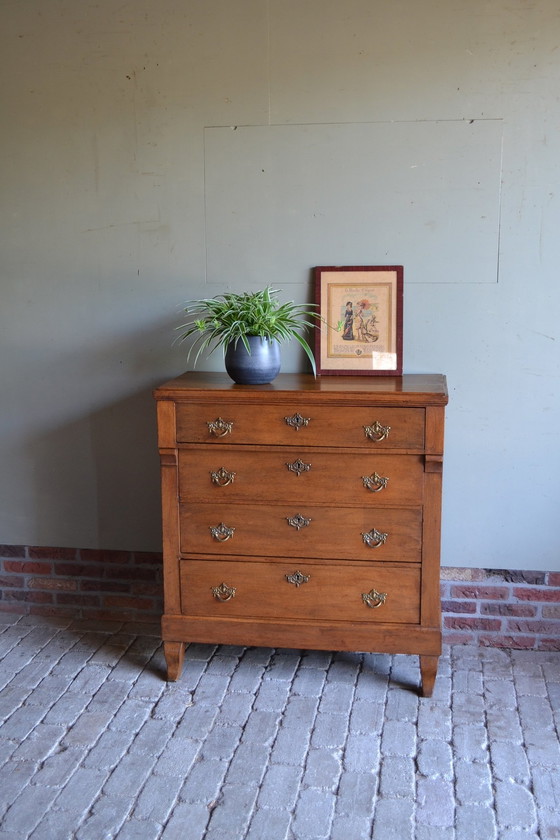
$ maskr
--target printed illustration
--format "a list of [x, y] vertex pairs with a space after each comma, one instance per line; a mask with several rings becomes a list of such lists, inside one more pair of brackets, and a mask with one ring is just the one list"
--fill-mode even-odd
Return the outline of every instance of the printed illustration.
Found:
[[329, 287], [329, 311], [333, 316], [330, 323], [333, 328], [329, 332], [329, 356], [359, 356], [371, 355], [373, 349], [379, 352], [386, 352], [391, 345], [391, 285], [380, 283], [375, 286], [350, 286], [346, 284], [332, 283]]
[[[364, 298], [355, 302], [347, 301], [344, 316], [342, 339], [348, 341], [354, 340], [364, 343], [370, 343], [378, 341], [379, 337], [379, 333], [377, 325], [377, 317], [376, 313], [378, 308], [376, 304], [372, 304], [368, 299]], [[340, 327], [342, 322], [338, 322]]]
[[402, 267], [316, 267], [316, 297], [325, 326], [318, 337], [316, 352], [322, 372], [375, 373], [402, 371]]

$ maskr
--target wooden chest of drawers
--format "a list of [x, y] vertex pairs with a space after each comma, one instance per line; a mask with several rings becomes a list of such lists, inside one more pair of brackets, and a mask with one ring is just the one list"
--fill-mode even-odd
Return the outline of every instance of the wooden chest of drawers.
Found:
[[447, 397], [445, 378], [440, 375], [406, 375], [402, 377], [314, 377], [282, 373], [270, 386], [236, 386], [226, 374], [188, 373], [156, 389], [162, 483], [164, 570], [164, 612], [162, 630], [169, 680], [181, 674], [185, 642], [194, 642], [419, 654], [424, 696], [431, 695], [441, 648], [439, 584], [439, 552], [444, 413]]

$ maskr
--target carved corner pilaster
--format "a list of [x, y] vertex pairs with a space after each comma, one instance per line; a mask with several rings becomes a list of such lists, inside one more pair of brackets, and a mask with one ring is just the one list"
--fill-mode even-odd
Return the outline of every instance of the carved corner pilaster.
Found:
[[441, 474], [443, 470], [443, 455], [439, 454], [435, 455], [429, 454], [425, 454], [425, 472], [430, 473], [437, 473]]
[[178, 463], [177, 450], [173, 449], [160, 449], [160, 463], [162, 467], [177, 467]]

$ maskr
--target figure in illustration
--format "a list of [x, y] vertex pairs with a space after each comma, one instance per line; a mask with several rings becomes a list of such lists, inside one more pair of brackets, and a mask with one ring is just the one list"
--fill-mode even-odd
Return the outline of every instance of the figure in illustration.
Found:
[[378, 340], [379, 334], [376, 315], [374, 314], [372, 305], [369, 300], [363, 299], [357, 303], [357, 310], [355, 318], [357, 339], [362, 342], [367, 343], [372, 343]]
[[358, 303], [358, 305], [355, 317], [356, 337], [358, 341], [363, 342], [364, 340], [364, 309], [362, 305]]
[[354, 313], [352, 303], [351, 301], [347, 301], [344, 316], [344, 323], [343, 330], [342, 339], [348, 341], [354, 340], [353, 324], [354, 320]]

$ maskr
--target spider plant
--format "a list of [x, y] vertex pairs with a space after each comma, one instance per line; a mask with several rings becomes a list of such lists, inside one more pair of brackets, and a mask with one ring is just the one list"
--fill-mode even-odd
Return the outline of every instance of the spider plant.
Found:
[[280, 303], [277, 297], [279, 290], [268, 287], [256, 292], [226, 293], [209, 298], [190, 301], [184, 309], [189, 319], [176, 329], [183, 331], [178, 340], [183, 341], [195, 336], [187, 354], [187, 362], [193, 354], [195, 367], [201, 354], [208, 349], [209, 354], [221, 346], [224, 354], [231, 343], [235, 346], [241, 340], [247, 352], [251, 353], [248, 336], [258, 336], [266, 340], [281, 342], [294, 339], [301, 345], [311, 363], [314, 375], [316, 371], [314, 355], [307, 341], [300, 333], [316, 326], [315, 320], [321, 317], [313, 310], [314, 304], [297, 304], [292, 301]]

